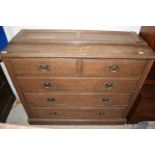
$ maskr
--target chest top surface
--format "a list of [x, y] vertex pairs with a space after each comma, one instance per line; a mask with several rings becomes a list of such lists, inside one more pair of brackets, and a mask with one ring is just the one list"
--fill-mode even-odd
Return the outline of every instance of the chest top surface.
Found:
[[1, 57], [70, 57], [93, 58], [144, 58], [153, 59], [155, 58], [155, 54], [148, 46], [136, 33], [132, 32], [127, 32], [105, 31], [81, 30], [22, 30], [14, 37], [3, 52], [2, 51]]

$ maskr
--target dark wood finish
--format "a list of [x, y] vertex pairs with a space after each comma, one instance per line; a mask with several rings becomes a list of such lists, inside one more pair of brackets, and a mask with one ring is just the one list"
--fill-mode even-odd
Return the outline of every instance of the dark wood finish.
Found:
[[[140, 58], [144, 59], [148, 58], [150, 59], [155, 58], [155, 56], [152, 51], [141, 38], [136, 35], [136, 33], [130, 32], [118, 32], [98, 31], [94, 31], [60, 30], [23, 30], [17, 35], [2, 53], [2, 57], [42, 57], [40, 58], [47, 57], [58, 57], [62, 58], [64, 57], [87, 58], [136, 58], [140, 59]], [[51, 44], [53, 46], [46, 46]]]
[[155, 111], [155, 99], [142, 99], [141, 101], [141, 105], [137, 108], [135, 113], [138, 113], [138, 115], [135, 115], [134, 118], [136, 120], [135, 123], [139, 121], [148, 121], [149, 119], [149, 121], [153, 120], [151, 121], [155, 120], [154, 117], [155, 119], [155, 113], [154, 115]]
[[83, 61], [83, 75], [86, 76], [99, 77], [97, 76], [104, 77], [140, 77], [145, 65], [145, 60], [132, 60], [126, 59], [122, 60], [120, 59], [114, 60], [116, 59], [105, 60], [99, 59], [101, 60], [94, 59], [96, 60], [90, 59], [88, 59]]
[[12, 65], [13, 63], [14, 70], [17, 75], [28, 74], [40, 75], [61, 76], [71, 76], [76, 75], [76, 59], [71, 59], [55, 58], [51, 59], [47, 58], [42, 59], [28, 58], [18, 58], [14, 59], [11, 59]]
[[62, 93], [58, 92], [60, 93], [24, 93], [24, 95], [27, 101], [29, 107], [30, 106], [48, 106], [52, 107], [59, 106], [63, 106], [68, 107], [66, 106], [73, 107], [85, 107], [100, 106], [102, 107], [111, 105], [112, 106], [128, 106], [129, 98], [130, 100], [131, 94], [129, 93], [107, 93], [109, 94], [105, 93]]
[[[17, 58], [11, 60], [12, 63], [16, 74], [19, 76], [28, 75], [34, 75], [47, 76], [45, 75], [54, 76], [74, 76], [80, 72], [79, 68], [83, 70], [83, 74], [79, 75], [81, 76], [102, 77], [114, 77], [112, 76], [119, 77], [140, 77], [145, 65], [146, 61], [144, 60], [133, 60], [123, 59], [125, 60], [119, 59], [112, 59], [108, 60], [102, 59], [99, 60], [95, 59], [82, 59], [81, 62], [83, 64], [82, 68], [78, 65], [82, 64], [78, 64], [80, 60], [75, 59], [71, 58], [66, 59], [58, 58], [43, 58], [39, 59], [38, 57], [37, 61], [35, 58]], [[29, 64], [31, 65], [26, 65]]]
[[134, 102], [146, 78], [155, 58], [155, 54], [153, 52], [142, 39], [132, 32], [113, 32], [95, 31], [49, 30], [23, 30], [16, 36], [2, 53], [1, 55], [5, 64], [14, 83], [21, 100], [27, 113], [31, 124], [113, 124], [121, 124], [126, 122], [126, 117]]
[[149, 99], [154, 98], [155, 98], [155, 84], [147, 84], [145, 83], [140, 93], [143, 97], [143, 98], [147, 99], [151, 98]]
[[80, 108], [82, 109], [75, 108], [77, 109], [71, 108], [60, 108], [52, 107], [54, 108], [46, 107], [32, 107], [28, 108], [30, 109], [32, 116], [32, 118], [38, 118], [47, 119], [45, 118], [52, 119], [83, 119], [95, 119], [100, 118], [98, 119], [108, 118], [115, 119], [119, 118], [123, 118], [123, 112], [125, 108], [123, 107], [113, 107], [95, 108]]
[[135, 89], [137, 85], [137, 79], [113, 79], [109, 78], [105, 79], [95, 78], [89, 79], [91, 78], [56, 78], [34, 77], [18, 77], [19, 84], [22, 90], [26, 92], [41, 92], [60, 91], [95, 91], [114, 92], [128, 92], [135, 91]]
[[139, 95], [139, 96], [136, 100], [133, 107], [132, 108], [128, 116], [128, 123], [137, 123], [143, 121], [154, 121], [155, 119], [155, 98], [143, 98], [143, 96]]
[[[139, 81], [137, 88], [135, 92], [130, 100], [130, 103], [134, 103], [134, 101], [135, 101], [137, 96], [138, 96], [139, 93], [142, 88], [143, 84], [145, 81], [147, 77], [147, 75], [148, 75], [154, 61], [152, 59], [150, 62], [149, 60], [143, 72], [143, 75]], [[127, 109], [126, 113], [129, 113], [129, 111], [131, 108], [133, 104], [129, 104], [128, 108]]]
[[12, 65], [11, 62], [10, 58], [5, 58], [6, 59], [3, 59], [4, 64], [5, 62], [5, 66], [6, 66], [12, 81], [13, 82], [17, 92], [19, 96], [22, 103], [23, 104], [27, 114], [28, 114], [28, 117], [31, 117], [31, 115], [28, 108], [26, 108], [26, 101], [24, 97], [22, 92], [20, 91], [21, 89], [18, 82], [17, 77], [16, 78], [15, 73]]
[[0, 65], [0, 122], [6, 122], [6, 120], [10, 111], [15, 100], [15, 97], [9, 85], [5, 76], [1, 67]]
[[155, 50], [155, 38], [154, 40], [155, 36], [155, 26], [142, 26], [140, 32], [140, 36], [148, 43], [151, 48]]
[[108, 31], [94, 31], [84, 30], [86, 31], [78, 30], [35, 30], [22, 30], [12, 41], [12, 43], [55, 43], [74, 43], [72, 44], [79, 43], [87, 43], [93, 44], [97, 43], [106, 44], [144, 44], [140, 37], [139, 39], [136, 34], [132, 32], [114, 32]]
[[138, 45], [124, 44], [97, 44], [99, 45], [93, 44], [79, 44], [52, 44], [52, 46], [46, 46], [51, 44], [49, 44], [44, 43], [40, 44], [36, 44], [30, 43], [31, 44], [26, 43], [21, 44], [17, 43], [16, 44], [10, 43], [4, 51], [2, 51], [2, 57], [11, 57], [18, 58], [16, 57], [25, 58], [29, 57], [42, 58], [46, 57], [69, 58], [100, 58], [98, 59], [105, 58], [110, 58], [108, 59], [116, 58], [120, 59], [121, 58], [126, 59], [124, 58], [133, 59], [153, 59], [155, 58], [154, 54], [152, 54], [153, 51], [149, 47], [145, 45], [141, 45], [137, 44]]
[[[142, 121], [151, 121], [155, 120], [155, 107], [154, 109], [155, 101], [155, 63], [154, 63], [142, 88], [139, 95], [136, 100], [133, 107], [132, 108], [128, 116], [128, 123], [136, 123]], [[155, 26], [144, 26], [141, 28], [140, 35], [147, 43], [148, 43], [151, 48], [155, 50]]]
[[67, 125], [65, 124], [70, 125], [91, 125], [89, 124], [94, 125], [108, 125], [125, 124], [126, 120], [126, 119], [121, 118], [109, 119], [111, 118], [107, 119], [108, 118], [104, 119], [105, 118], [99, 119], [91, 119], [93, 118], [89, 119], [41, 119], [29, 118], [29, 123], [33, 125], [39, 124], [42, 125]]

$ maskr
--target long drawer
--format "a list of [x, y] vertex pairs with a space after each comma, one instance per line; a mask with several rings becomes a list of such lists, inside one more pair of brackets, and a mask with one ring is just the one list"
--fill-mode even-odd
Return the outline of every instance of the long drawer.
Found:
[[36, 58], [38, 59], [32, 58], [15, 58], [11, 60], [11, 61], [13, 65], [14, 70], [17, 75], [28, 74], [42, 75], [59, 76], [71, 76], [76, 75], [76, 59], [72, 59], [58, 58]]
[[25, 91], [37, 92], [58, 91], [99, 91], [116, 92], [120, 91], [121, 92], [127, 92], [134, 91], [134, 88], [135, 90], [137, 84], [137, 80], [135, 79], [113, 79], [107, 78], [109, 79], [93, 78], [58, 78], [32, 77], [18, 77], [18, 80], [22, 90]]
[[117, 59], [84, 59], [83, 62], [83, 76], [103, 77], [140, 77], [144, 68], [146, 61], [144, 60], [134, 60], [124, 59], [126, 60], [119, 59], [115, 60]]
[[99, 118], [101, 119], [106, 118], [121, 118], [123, 117], [124, 107], [107, 108], [89, 109], [88, 108], [82, 109], [76, 109], [58, 108], [40, 107], [31, 107], [29, 109], [31, 113], [32, 118], [49, 118], [54, 119], [71, 118], [75, 119], [84, 118], [82, 119]]
[[127, 106], [128, 104], [129, 98], [130, 100], [131, 94], [129, 93], [124, 94], [118, 93], [113, 93], [109, 94], [105, 93], [24, 93], [27, 103], [30, 106], [49, 106], [53, 107], [58, 106], [75, 106], [79, 107], [79, 106], [83, 107], [98, 106], [105, 106], [109, 105], [116, 106]]

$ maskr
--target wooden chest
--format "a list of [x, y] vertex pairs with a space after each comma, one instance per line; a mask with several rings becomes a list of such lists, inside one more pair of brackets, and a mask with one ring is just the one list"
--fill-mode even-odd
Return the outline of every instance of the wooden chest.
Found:
[[132, 32], [119, 32], [66, 30], [22, 30], [10, 43], [2, 53], [2, 59], [6, 66], [12, 80], [19, 95], [22, 103], [28, 115], [30, 124], [122, 124], [126, 122], [126, 117], [136, 98], [144, 82], [153, 63], [155, 56], [153, 52], [142, 39]]

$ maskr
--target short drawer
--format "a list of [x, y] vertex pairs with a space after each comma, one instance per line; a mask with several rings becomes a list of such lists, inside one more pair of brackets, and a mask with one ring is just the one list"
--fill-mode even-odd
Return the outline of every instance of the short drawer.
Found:
[[27, 74], [36, 75], [43, 75], [58, 76], [62, 76], [60, 75], [66, 76], [75, 75], [76, 73], [76, 59], [72, 59], [58, 58], [13, 58], [15, 59], [11, 59], [11, 61], [13, 65], [14, 70], [17, 75]]
[[107, 93], [24, 93], [24, 95], [27, 101], [27, 104], [30, 106], [49, 106], [53, 107], [58, 106], [72, 106], [83, 107], [100, 106], [105, 106], [109, 105], [116, 106], [127, 106], [131, 95], [130, 93], [123, 94], [117, 93], [105, 94]]
[[59, 91], [102, 91], [111, 92], [115, 91], [126, 92], [134, 91], [135, 88], [137, 84], [137, 80], [131, 79], [99, 79], [93, 78], [95, 79], [85, 78], [48, 78], [42, 77], [44, 78], [32, 77], [18, 77], [18, 80], [21, 87], [23, 91], [39, 92]]
[[119, 59], [86, 59], [84, 60], [83, 61], [83, 76], [87, 76], [102, 77], [140, 77], [141, 74], [144, 68], [146, 60], [137, 60]]
[[124, 107], [110, 108], [88, 109], [71, 109], [61, 108], [63, 109], [58, 108], [40, 107], [31, 107], [30, 109], [29, 107], [31, 114], [32, 118], [49, 118], [53, 119], [72, 118], [80, 119], [81, 118], [85, 119], [96, 118], [101, 118], [99, 119], [106, 118], [121, 118], [123, 117]]

